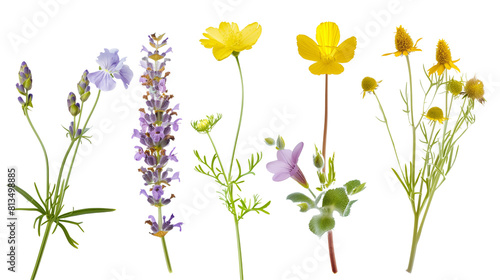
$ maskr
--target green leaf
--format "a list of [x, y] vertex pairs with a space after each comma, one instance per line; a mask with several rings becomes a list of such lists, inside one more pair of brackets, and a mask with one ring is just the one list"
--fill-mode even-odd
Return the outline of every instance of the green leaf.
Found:
[[350, 195], [354, 194], [354, 189], [355, 189], [362, 184], [361, 183], [359, 180], [352, 180], [348, 182], [343, 186], [346, 188], [348, 194]]
[[316, 205], [313, 200], [304, 194], [300, 193], [296, 192], [298, 193], [293, 193], [287, 196], [287, 199], [293, 201], [291, 202], [299, 203], [300, 210], [301, 212], [305, 212], [311, 209], [316, 208]]
[[343, 217], [347, 217], [350, 213], [351, 206], [358, 200], [352, 200], [351, 202], [350, 200], [342, 215]]
[[24, 197], [32, 204], [37, 208], [40, 213], [44, 214], [46, 213], [45, 211], [39, 203], [34, 199], [26, 192], [24, 190], [17, 186], [15, 186], [14, 189]]
[[61, 223], [57, 223], [58, 226], [62, 229], [69, 244], [75, 248], [77, 249], [79, 248], [75, 245], [79, 245], [75, 240], [71, 238], [66, 228]]
[[115, 211], [115, 209], [103, 208], [85, 208], [87, 209], [82, 209], [73, 211], [63, 214], [58, 217], [60, 219], [62, 219], [75, 216], [90, 214], [98, 213], [102, 213]]
[[312, 217], [309, 224], [309, 229], [315, 234], [319, 237], [320, 237], [326, 232], [334, 228], [335, 224], [335, 221], [331, 214], [320, 214]]
[[322, 207], [330, 211], [331, 214], [334, 211], [338, 211], [342, 216], [349, 202], [349, 199], [346, 192], [346, 189], [342, 188], [335, 188], [337, 189], [332, 189], [327, 191], [324, 196]]

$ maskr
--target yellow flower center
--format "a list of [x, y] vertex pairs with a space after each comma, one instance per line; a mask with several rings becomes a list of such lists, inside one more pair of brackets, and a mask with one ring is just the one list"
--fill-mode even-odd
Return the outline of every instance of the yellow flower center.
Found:
[[447, 90], [453, 94], [455, 96], [456, 96], [462, 92], [463, 85], [462, 82], [452, 79], [452, 80], [448, 82], [447, 86]]
[[207, 130], [209, 125], [209, 121], [206, 119], [202, 119], [204, 120], [200, 120], [197, 125], [197, 130], [199, 131], [203, 131]]
[[228, 32], [223, 34], [224, 40], [224, 45], [225, 45], [231, 48], [235, 46], [236, 46], [240, 45], [240, 41], [241, 43], [242, 36], [241, 32]]
[[446, 118], [444, 118], [443, 111], [438, 107], [433, 107], [429, 109], [426, 115], [427, 118], [432, 121], [439, 121], [441, 124], [443, 120], [446, 120]]
[[362, 81], [362, 87], [363, 91], [374, 91], [377, 87], [378, 85], [375, 79], [370, 77], [365, 77]]
[[397, 28], [395, 39], [395, 41], [396, 49], [400, 52], [402, 52], [410, 50], [413, 46], [413, 41], [409, 35], [406, 31], [402, 26], [401, 26]]
[[449, 63], [452, 61], [451, 54], [449, 47], [445, 40], [442, 39], [438, 41], [438, 43], [436, 53], [436, 59], [439, 64], [444, 64]]
[[465, 92], [468, 97], [475, 100], [479, 100], [479, 101], [483, 99], [484, 91], [484, 86], [482, 81], [476, 78], [471, 78], [473, 79], [468, 80], [465, 86]]
[[323, 45], [318, 45], [320, 50], [321, 60], [329, 62], [334, 60], [334, 56], [337, 50], [337, 47], [335, 46]]

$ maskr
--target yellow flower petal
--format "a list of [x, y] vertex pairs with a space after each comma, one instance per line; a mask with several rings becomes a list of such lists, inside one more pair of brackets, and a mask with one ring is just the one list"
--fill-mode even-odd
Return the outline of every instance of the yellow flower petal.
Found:
[[327, 74], [334, 74], [338, 75], [344, 71], [344, 67], [340, 64], [336, 62], [334, 62], [326, 63], [322, 61], [318, 61], [310, 66], [309, 69], [311, 73], [316, 75]]
[[218, 43], [223, 44], [224, 40], [224, 38], [219, 29], [212, 27], [210, 27], [206, 29], [206, 33], [203, 33], [204, 36], [210, 41], [214, 41]]
[[356, 39], [354, 36], [347, 39], [338, 46], [337, 51], [335, 55], [337, 62], [342, 63], [346, 63], [350, 61], [354, 56], [355, 51], [357, 42], [356, 43]]
[[218, 45], [214, 47], [213, 48], [213, 54], [216, 59], [220, 61], [226, 58], [230, 55], [231, 55], [233, 51], [231, 48], [227, 48], [226, 46], [222, 45]]
[[338, 45], [340, 38], [340, 34], [338, 26], [335, 23], [331, 22], [323, 22], [317, 27], [316, 32], [316, 39], [320, 47], [325, 46], [335, 47]]
[[321, 54], [318, 45], [309, 37], [305, 35], [298, 35], [297, 38], [297, 43], [299, 55], [303, 58], [308, 60], [315, 61], [319, 61], [321, 58]]
[[241, 31], [241, 35], [242, 37], [240, 43], [243, 48], [247, 50], [252, 48], [252, 46], [256, 43], [260, 36], [262, 31], [262, 27], [256, 22], [253, 23], [247, 26]]

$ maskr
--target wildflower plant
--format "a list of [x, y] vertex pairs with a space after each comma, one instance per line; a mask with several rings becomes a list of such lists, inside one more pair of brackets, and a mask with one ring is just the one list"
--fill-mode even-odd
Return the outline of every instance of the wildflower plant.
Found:
[[[248, 199], [241, 196], [237, 191], [241, 192], [241, 186], [246, 176], [251, 175], [255, 175], [253, 171], [256, 166], [262, 159], [262, 152], [252, 156], [248, 161], [248, 168], [246, 172], [239, 160], [235, 158], [235, 154], [242, 121], [244, 105], [244, 94], [243, 77], [240, 65], [239, 56], [241, 51], [251, 49], [261, 35], [262, 27], [257, 23], [252, 23], [240, 31], [238, 25], [234, 23], [221, 22], [218, 28], [210, 27], [206, 29], [205, 38], [200, 40], [201, 44], [207, 48], [211, 48], [214, 56], [219, 61], [223, 60], [231, 55], [235, 58], [238, 67], [242, 88], [242, 96], [238, 126], [236, 132], [229, 168], [222, 164], [221, 157], [212, 138], [211, 133], [216, 124], [221, 120], [222, 114], [210, 115], [205, 118], [191, 123], [192, 127], [201, 134], [206, 134], [211, 142], [215, 154], [211, 157], [203, 156], [195, 149], [194, 154], [201, 164], [195, 167], [196, 171], [211, 178], [222, 187], [220, 193], [220, 199], [228, 210], [233, 216], [235, 225], [238, 254], [240, 280], [244, 279], [242, 254], [239, 227], [239, 223], [249, 212], [264, 213], [269, 214], [266, 209], [270, 205], [270, 201], [263, 203], [259, 195], [255, 194], [252, 198]], [[236, 161], [237, 170], [233, 167]]]
[[151, 230], [151, 235], [161, 238], [162, 245], [168, 270], [172, 273], [172, 269], [166, 244], [165, 235], [176, 227], [180, 230], [183, 222], [173, 223], [173, 213], [167, 221], [166, 216], [162, 214], [162, 207], [169, 205], [176, 195], [163, 191], [175, 180], [180, 181], [179, 172], [173, 172], [172, 168], [168, 166], [170, 162], [178, 162], [177, 154], [171, 144], [175, 139], [171, 132], [178, 131], [180, 118], [176, 117], [179, 104], [171, 106], [172, 95], [167, 94], [166, 81], [170, 72], [165, 71], [166, 62], [171, 60], [165, 57], [171, 50], [170, 46], [164, 53], [159, 50], [166, 46], [168, 38], [163, 39], [164, 34], [157, 36], [153, 33], [149, 38], [149, 44], [155, 51], [148, 50], [144, 45], [142, 50], [148, 54], [141, 60], [141, 65], [145, 70], [144, 74], [140, 77], [140, 81], [147, 91], [143, 97], [146, 101], [146, 109], [140, 108], [140, 129], [134, 129], [132, 138], [139, 138], [140, 146], [134, 146], [137, 151], [134, 157], [136, 161], [143, 161], [146, 167], [141, 167], [139, 170], [145, 182], [146, 189], [141, 189], [139, 194], [145, 196], [148, 203], [152, 206], [157, 208], [157, 217], [150, 215], [145, 223], [149, 225]]
[[270, 162], [266, 166], [269, 171], [274, 174], [272, 179], [277, 182], [292, 178], [304, 188], [308, 190], [306, 194], [299, 192], [292, 193], [286, 198], [299, 205], [300, 212], [317, 211], [320, 212], [313, 216], [309, 224], [310, 231], [320, 237], [328, 231], [329, 253], [333, 274], [338, 272], [335, 256], [332, 231], [335, 226], [334, 212], [338, 212], [341, 217], [349, 216], [352, 205], [357, 201], [351, 197], [365, 189], [365, 183], [355, 180], [347, 182], [344, 186], [333, 188], [336, 181], [336, 175], [334, 165], [334, 154], [326, 160], [326, 145], [328, 126], [328, 74], [340, 75], [345, 69], [341, 64], [349, 62], [354, 56], [356, 45], [356, 37], [351, 37], [340, 43], [340, 33], [337, 24], [330, 22], [323, 22], [317, 27], [316, 38], [317, 42], [305, 35], [297, 35], [298, 53], [305, 59], [315, 61], [309, 68], [311, 73], [317, 75], [325, 74], [325, 110], [322, 149], [316, 148], [312, 162], [317, 169], [318, 187], [312, 189], [298, 165], [299, 157], [304, 146], [303, 141], [296, 145], [293, 150], [285, 149], [285, 140], [279, 135], [275, 142], [272, 138], [264, 139], [268, 145], [275, 145], [277, 150], [277, 160]]
[[[110, 84], [116, 84], [115, 79], [121, 79], [126, 89], [133, 75], [129, 67], [124, 64], [125, 58], [120, 59], [116, 49], [105, 49], [98, 57], [97, 61], [100, 66], [99, 71], [89, 73], [86, 69], [82, 75], [80, 81], [76, 83], [77, 94], [70, 92], [67, 98], [67, 106], [71, 121], [68, 127], [63, 127], [69, 140], [69, 145], [66, 151], [59, 170], [56, 183], [51, 186], [48, 154], [42, 140], [30, 118], [30, 112], [33, 107], [33, 96], [31, 92], [33, 79], [31, 71], [25, 62], [22, 63], [19, 73], [19, 83], [15, 86], [22, 96], [18, 97], [23, 113], [41, 146], [45, 157], [46, 179], [46, 191], [42, 193], [35, 182], [36, 199], [20, 186], [15, 187], [16, 191], [24, 197], [34, 207], [26, 208], [16, 208], [20, 210], [38, 212], [39, 216], [35, 219], [34, 224], [40, 237], [42, 225], [45, 225], [45, 230], [36, 262], [30, 279], [35, 279], [50, 233], [54, 233], [58, 228], [62, 230], [69, 244], [77, 249], [78, 244], [70, 235], [66, 226], [71, 225], [76, 226], [83, 231], [80, 225], [82, 222], [72, 221], [73, 217], [89, 214], [115, 211], [114, 209], [104, 208], [88, 208], [76, 210], [72, 209], [63, 212], [65, 195], [70, 186], [70, 178], [77, 153], [82, 141], [86, 140], [91, 143], [89, 121], [97, 105], [102, 91], [108, 91], [115, 87]], [[82, 120], [82, 116], [89, 105], [85, 106], [91, 99], [91, 81], [99, 89], [93, 105], [85, 120]], [[66, 163], [70, 157], [69, 169], [65, 171]]]
[[[410, 202], [414, 216], [412, 242], [409, 263], [406, 271], [412, 273], [417, 247], [430, 206], [436, 192], [443, 184], [455, 163], [459, 148], [458, 141], [475, 121], [473, 111], [476, 100], [481, 103], [485, 102], [483, 83], [475, 78], [470, 79], [464, 84], [462, 77], [455, 77], [449, 72], [452, 68], [459, 72], [459, 68], [454, 64], [459, 60], [452, 60], [450, 49], [445, 40], [439, 40], [436, 51], [436, 64], [427, 70], [423, 68], [426, 79], [420, 82], [423, 96], [423, 103], [419, 105], [414, 104], [415, 95], [410, 60], [410, 53], [417, 51], [422, 51], [414, 46], [411, 37], [401, 25], [396, 31], [395, 42], [397, 51], [394, 56], [404, 56], [407, 64], [409, 80], [404, 90], [399, 91], [404, 104], [403, 110], [407, 117], [410, 127], [412, 143], [411, 158], [409, 163], [402, 162], [381, 103], [376, 92], [378, 84], [372, 77], [365, 77], [362, 82], [363, 96], [367, 92], [372, 93], [376, 98], [383, 117], [380, 121], [385, 124], [391, 141], [398, 166], [391, 169], [405, 191]], [[424, 153], [421, 161], [416, 157], [420, 150]], [[440, 102], [444, 110], [434, 104]]]

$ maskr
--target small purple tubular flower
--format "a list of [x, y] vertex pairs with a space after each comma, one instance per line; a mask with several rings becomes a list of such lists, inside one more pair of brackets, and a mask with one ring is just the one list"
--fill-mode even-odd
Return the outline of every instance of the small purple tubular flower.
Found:
[[145, 195], [147, 199], [147, 200], [151, 205], [152, 206], [163, 206], [168, 205], [171, 201], [171, 199], [173, 196], [170, 198], [163, 198], [159, 197], [159, 199], [155, 200], [154, 196], [154, 192], [153, 195], [148, 195], [146, 191], [147, 190], [142, 189], [140, 192], [140, 195]]
[[178, 227], [180, 231], [182, 231], [181, 226], [184, 224], [181, 222], [176, 224], [172, 224], [171, 221], [174, 217], [173, 213], [168, 221], [166, 221], [166, 216], [163, 216], [163, 219], [162, 228], [160, 229], [158, 224], [155, 219], [154, 216], [150, 215], [148, 216], [149, 220], [145, 222], [151, 226], [152, 234], [159, 237], [163, 237], [170, 231], [175, 227]]
[[133, 77], [133, 73], [129, 67], [130, 66], [124, 65], [125, 58], [120, 59], [118, 55], [118, 49], [113, 49], [109, 50], [104, 48], [104, 52], [101, 52], [97, 59], [97, 63], [99, 64], [101, 70], [91, 73], [87, 75], [90, 82], [94, 83], [96, 87], [103, 91], [111, 91], [116, 87], [116, 83], [113, 78], [121, 79], [126, 89], [130, 83], [130, 82]]
[[22, 105], [26, 104], [25, 103], [23, 98], [19, 96], [18, 99], [19, 103]]
[[299, 167], [297, 163], [304, 144], [301, 142], [296, 145], [293, 151], [286, 149], [281, 150], [277, 151], [277, 160], [268, 163], [266, 167], [269, 172], [274, 173], [273, 180], [277, 182], [282, 181], [291, 177], [293, 179], [299, 183], [302, 187], [308, 188], [309, 186], [306, 180], [304, 175]]
[[138, 161], [142, 159], [143, 158], [145, 158], [144, 150], [139, 146], [135, 146], [136, 149], [138, 149], [138, 151], [135, 155], [134, 157], [136, 161]]

